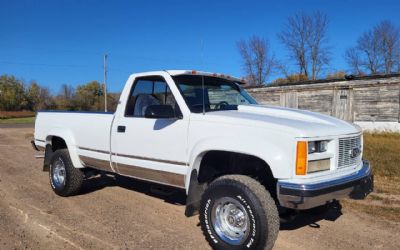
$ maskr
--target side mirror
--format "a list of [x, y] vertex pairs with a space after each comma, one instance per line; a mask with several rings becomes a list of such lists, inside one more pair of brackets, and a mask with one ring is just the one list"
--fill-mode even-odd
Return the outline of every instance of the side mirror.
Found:
[[149, 105], [145, 110], [145, 118], [162, 119], [175, 118], [176, 116], [173, 107], [170, 105]]

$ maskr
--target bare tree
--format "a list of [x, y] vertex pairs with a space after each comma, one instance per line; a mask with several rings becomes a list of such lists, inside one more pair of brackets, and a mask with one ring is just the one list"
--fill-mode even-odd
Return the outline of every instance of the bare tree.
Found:
[[252, 36], [248, 41], [242, 40], [237, 43], [238, 48], [241, 56], [243, 60], [243, 68], [249, 80], [251, 85], [261, 85], [265, 83], [272, 71], [276, 67], [276, 62], [274, 56], [270, 50], [268, 41], [266, 39], [255, 36]]
[[58, 109], [67, 110], [74, 110], [77, 108], [75, 104], [75, 91], [72, 86], [65, 84], [64, 83], [61, 87], [59, 94], [55, 99], [56, 104]]
[[396, 58], [397, 72], [400, 73], [400, 48], [396, 54]]
[[68, 100], [68, 101], [72, 99], [74, 95], [74, 91], [75, 92], [72, 86], [66, 84], [62, 84], [60, 92], [60, 95], [63, 99]]
[[299, 74], [305, 75], [308, 78], [315, 80], [323, 67], [329, 63], [329, 48], [327, 45], [327, 34], [328, 20], [327, 15], [318, 11], [310, 15], [301, 12], [289, 17], [285, 26], [284, 30], [278, 33], [278, 37], [288, 50], [291, 58], [295, 61], [299, 68]]
[[296, 14], [295, 16], [289, 17], [286, 25], [284, 30], [278, 34], [278, 38], [282, 41], [289, 51], [291, 58], [295, 60], [299, 68], [299, 73], [308, 77], [307, 52], [306, 40], [308, 35], [308, 28], [305, 26], [309, 26], [307, 18], [302, 14]]
[[360, 55], [356, 48], [351, 48], [347, 49], [344, 56], [346, 61], [351, 68], [352, 72], [356, 73], [357, 75], [361, 75], [363, 74], [362, 67], [362, 63]]
[[377, 36], [376, 32], [372, 31], [368, 31], [363, 34], [357, 41], [357, 49], [365, 54], [365, 58], [361, 61], [363, 66], [369, 70], [371, 74], [375, 74], [381, 71], [382, 65], [380, 55], [379, 39]]
[[328, 47], [323, 47], [327, 42], [326, 32], [328, 25], [328, 19], [326, 15], [320, 12], [316, 12], [310, 17], [310, 25], [311, 29], [309, 30], [310, 35], [307, 40], [307, 43], [310, 50], [312, 79], [316, 80], [318, 74], [321, 70], [323, 66], [329, 64], [329, 52]]
[[363, 33], [357, 40], [357, 45], [353, 48], [348, 49], [345, 55], [345, 58], [352, 70], [359, 74], [363, 68], [371, 74], [384, 73], [389, 74], [396, 70], [400, 72], [399, 64], [400, 62], [399, 56], [400, 52], [400, 29], [389, 21], [383, 21], [370, 30]]
[[383, 61], [384, 65], [385, 73], [387, 74], [391, 73], [395, 65], [399, 63], [397, 62], [398, 58], [397, 57], [400, 50], [400, 30], [394, 24], [389, 21], [383, 21], [374, 28], [376, 35], [379, 39], [379, 46]]

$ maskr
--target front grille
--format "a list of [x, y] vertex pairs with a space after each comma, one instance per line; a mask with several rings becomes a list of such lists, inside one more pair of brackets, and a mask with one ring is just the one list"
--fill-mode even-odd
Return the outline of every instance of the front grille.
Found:
[[361, 136], [355, 136], [357, 137], [352, 137], [339, 139], [339, 146], [338, 165], [338, 169], [343, 168], [355, 166], [359, 163], [361, 162], [362, 154]]

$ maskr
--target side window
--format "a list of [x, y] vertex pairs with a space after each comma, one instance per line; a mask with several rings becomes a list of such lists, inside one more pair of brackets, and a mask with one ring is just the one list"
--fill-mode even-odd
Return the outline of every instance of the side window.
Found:
[[148, 106], [153, 105], [162, 105], [166, 104], [171, 105], [174, 109], [176, 114], [180, 113], [179, 108], [165, 80], [161, 77], [147, 77], [143, 78], [140, 78], [136, 80], [132, 87], [125, 111], [125, 116], [132, 117], [144, 117], [145, 111]]

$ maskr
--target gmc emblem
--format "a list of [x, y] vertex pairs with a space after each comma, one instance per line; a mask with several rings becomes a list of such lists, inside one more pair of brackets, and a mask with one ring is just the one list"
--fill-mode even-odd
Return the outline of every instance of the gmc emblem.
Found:
[[360, 155], [361, 151], [360, 147], [356, 147], [350, 150], [350, 156], [351, 158], [355, 158]]

